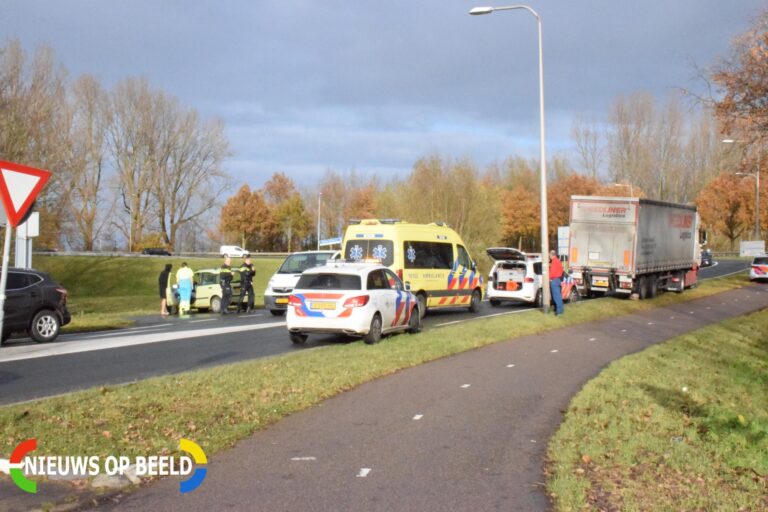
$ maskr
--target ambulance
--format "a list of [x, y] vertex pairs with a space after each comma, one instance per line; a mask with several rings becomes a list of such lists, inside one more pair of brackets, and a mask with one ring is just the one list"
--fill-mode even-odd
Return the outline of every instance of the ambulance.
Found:
[[424, 315], [428, 309], [466, 307], [473, 313], [478, 311], [482, 298], [483, 281], [475, 263], [458, 234], [443, 223], [417, 224], [405, 222], [398, 219], [365, 219], [350, 222], [345, 234], [342, 246], [342, 256], [346, 261], [360, 262], [377, 260], [397, 274], [418, 299], [420, 315]]

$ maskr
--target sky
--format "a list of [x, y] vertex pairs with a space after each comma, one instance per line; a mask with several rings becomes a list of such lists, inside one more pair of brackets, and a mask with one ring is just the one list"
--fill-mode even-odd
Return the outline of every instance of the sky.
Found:
[[[538, 50], [535, 18], [523, 10], [503, 11], [484, 16], [467, 15], [472, 6], [495, 4], [462, 0], [274, 0], [150, 0], [3, 0], [0, 4], [3, 40], [16, 37], [30, 53], [41, 44], [51, 46], [72, 77], [90, 73], [109, 88], [126, 77], [144, 76], [153, 87], [166, 91], [206, 118], [222, 118], [233, 154], [223, 165], [236, 183], [259, 187], [275, 172], [284, 172], [302, 187], [313, 187], [328, 169], [387, 180], [407, 175], [417, 159], [435, 153], [447, 158], [469, 158], [482, 167], [514, 155], [537, 159], [539, 151]], [[574, 116], [602, 121], [615, 98], [646, 90], [661, 100], [679, 87], [696, 90], [704, 86], [696, 77], [696, 66], [706, 68], [728, 53], [731, 39], [748, 28], [751, 20], [767, 4], [756, 0], [530, 1], [542, 20], [547, 155], [574, 156], [570, 132]]]

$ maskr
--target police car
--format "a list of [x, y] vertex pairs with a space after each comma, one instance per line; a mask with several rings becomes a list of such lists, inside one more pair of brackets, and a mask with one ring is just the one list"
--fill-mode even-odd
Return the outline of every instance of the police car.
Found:
[[367, 344], [377, 343], [384, 334], [406, 331], [412, 334], [421, 330], [418, 300], [405, 286], [395, 273], [380, 263], [357, 263], [338, 261], [304, 271], [290, 296], [287, 314], [287, 326], [291, 341], [298, 344], [305, 343], [309, 333], [335, 333], [362, 337]]

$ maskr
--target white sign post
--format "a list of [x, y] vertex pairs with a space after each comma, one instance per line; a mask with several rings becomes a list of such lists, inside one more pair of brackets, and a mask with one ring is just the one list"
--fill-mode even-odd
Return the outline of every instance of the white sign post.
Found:
[[740, 241], [740, 257], [750, 257], [760, 255], [765, 253], [765, 241], [761, 240], [757, 241]]
[[33, 212], [24, 223], [20, 224], [16, 230], [16, 248], [14, 264], [19, 268], [32, 268], [32, 238], [39, 236], [39, 212]]

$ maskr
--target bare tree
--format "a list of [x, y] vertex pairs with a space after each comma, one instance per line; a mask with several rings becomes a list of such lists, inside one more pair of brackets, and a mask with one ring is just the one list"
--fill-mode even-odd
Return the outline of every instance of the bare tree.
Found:
[[580, 164], [584, 173], [596, 180], [598, 176], [603, 162], [604, 150], [597, 122], [593, 120], [585, 121], [583, 117], [579, 116], [574, 118], [571, 129], [571, 136], [576, 146]]
[[66, 104], [65, 91], [66, 71], [55, 63], [53, 50], [45, 46], [37, 49], [31, 62], [27, 66], [26, 57], [19, 41], [14, 39], [0, 49], [0, 155], [4, 159], [50, 170], [54, 176], [38, 198], [37, 207], [41, 214], [42, 228], [39, 242], [46, 245], [57, 245], [61, 229], [61, 223], [65, 207], [68, 178], [66, 171], [69, 119], [69, 110], [62, 107]]
[[170, 116], [168, 130], [170, 132], [159, 138], [165, 141], [166, 148], [159, 153], [159, 160], [156, 164], [160, 171], [157, 179], [158, 185], [154, 191], [160, 230], [166, 245], [175, 248], [178, 229], [185, 224], [196, 219], [216, 206], [221, 193], [229, 187], [229, 178], [221, 167], [221, 163], [229, 153], [229, 146], [223, 132], [223, 124], [218, 121], [202, 123], [196, 111], [181, 112], [175, 102], [171, 102], [166, 112]]
[[72, 89], [72, 126], [70, 134], [70, 159], [68, 167], [70, 175], [68, 205], [69, 216], [76, 232], [76, 242], [72, 244], [88, 251], [94, 250], [94, 243], [108, 222], [113, 204], [108, 206], [105, 213], [103, 193], [106, 168], [107, 95], [97, 80], [91, 76], [83, 76], [76, 81]]

